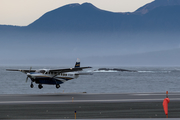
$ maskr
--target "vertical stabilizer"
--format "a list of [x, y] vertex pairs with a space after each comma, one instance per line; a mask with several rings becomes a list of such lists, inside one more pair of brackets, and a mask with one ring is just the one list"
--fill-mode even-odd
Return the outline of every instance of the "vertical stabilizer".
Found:
[[74, 68], [79, 68], [80, 66], [80, 59], [78, 57]]

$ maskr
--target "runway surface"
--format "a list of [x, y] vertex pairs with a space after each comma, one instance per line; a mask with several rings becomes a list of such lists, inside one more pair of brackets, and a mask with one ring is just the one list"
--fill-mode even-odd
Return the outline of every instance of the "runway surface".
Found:
[[[120, 94], [97, 94], [75, 93], [61, 93], [57, 94], [52, 94], [30, 95], [0, 95], [0, 119], [74, 119], [75, 115], [74, 111], [76, 111], [76, 119], [82, 119], [115, 118], [165, 118], [165, 116], [162, 104], [163, 100], [167, 95], [164, 93], [152, 93]], [[180, 93], [169, 93], [170, 102], [169, 105], [169, 118], [180, 118]]]

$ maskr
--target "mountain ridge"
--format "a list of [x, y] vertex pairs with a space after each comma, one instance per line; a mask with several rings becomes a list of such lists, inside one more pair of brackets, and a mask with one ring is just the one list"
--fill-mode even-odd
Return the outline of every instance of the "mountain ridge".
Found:
[[[76, 31], [77, 28], [81, 29], [83, 31], [87, 29], [91, 29], [95, 30], [96, 29], [92, 29], [96, 26], [100, 26], [102, 27], [107, 25], [111, 22], [113, 18], [111, 17], [117, 17], [113, 15], [118, 13], [116, 13], [111, 12], [102, 10], [89, 3], [85, 3], [81, 4], [70, 4], [59, 8], [49, 12], [45, 14], [37, 20], [31, 24], [26, 27], [32, 30], [34, 26], [37, 29], [41, 29], [42, 27], [48, 29], [53, 28], [54, 26], [55, 30], [60, 30], [65, 31], [65, 30], [69, 31], [74, 30]], [[108, 17], [108, 18], [106, 17], [107, 15]], [[98, 29], [98, 27], [95, 28]], [[102, 21], [107, 21], [105, 22]], [[49, 27], [51, 28], [48, 28]]]
[[[17, 26], [18, 27], [20, 31], [25, 31], [30, 32], [28, 31], [41, 32], [48, 32], [52, 31], [53, 32], [57, 31], [62, 32], [93, 32], [91, 31], [97, 32], [95, 31], [102, 32], [117, 32], [150, 31], [148, 30], [153, 31], [153, 30], [158, 31], [170, 31], [169, 29], [175, 30], [180, 30], [179, 28], [180, 24], [179, 22], [180, 18], [178, 13], [180, 13], [179, 4], [180, 6], [180, 1], [176, 0], [156, 0], [151, 3], [149, 3], [144, 6], [140, 8], [136, 11], [132, 13], [118, 13], [102, 10], [98, 8], [92, 4], [87, 2], [82, 4], [75, 3], [73, 4], [69, 4], [48, 12], [43, 15], [32, 23], [27, 26], [21, 27]], [[139, 14], [141, 10], [142, 9], [146, 9], [146, 8], [150, 9], [146, 14], [142, 13], [143, 14]], [[0, 29], [5, 29], [12, 28], [9, 26], [2, 26], [1, 24]], [[22, 27], [24, 29], [20, 30]]]
[[75, 4], [70, 4], [56, 9], [45, 14], [37, 20], [31, 24], [26, 27], [28, 29], [32, 29], [42, 31], [46, 30], [61, 31], [67, 31], [72, 32], [76, 31], [82, 32], [87, 31], [87, 32], [91, 31], [112, 32], [120, 32], [127, 31], [125, 32], [141, 31], [154, 31], [152, 30], [159, 31], [163, 31], [163, 30], [167, 31], [170, 29], [179, 30], [180, 23], [178, 22], [177, 22], [180, 18], [178, 14], [176, 13], [180, 13], [180, 9], [179, 8], [180, 2], [176, 0], [156, 0], [146, 5], [139, 9], [140, 10], [146, 8], [151, 9], [145, 14], [135, 14], [139, 12], [137, 11], [133, 13], [116, 13], [102, 10], [96, 7], [92, 4], [91, 3]]
[[[61, 7], [47, 13], [42, 16], [37, 20], [28, 26], [21, 27], [11, 26], [0, 26], [0, 53], [2, 58], [11, 59], [17, 59], [46, 58], [55, 58], [59, 56], [63, 58], [76, 59], [77, 57], [81, 58], [91, 56], [106, 56], [134, 54], [144, 52], [156, 51], [176, 48], [180, 46], [179, 37], [180, 39], [180, 14], [180, 9], [179, 5], [175, 6], [163, 6], [157, 7], [145, 14], [141, 15], [136, 14], [132, 13], [115, 13], [107, 11], [102, 10], [88, 3], [83, 4], [72, 4]], [[116, 59], [121, 62], [121, 58], [126, 62], [126, 60], [133, 60], [133, 56], [129, 59], [127, 56]], [[138, 60], [138, 54], [137, 56], [136, 60]], [[42, 62], [43, 60], [39, 61]]]
[[165, 6], [169, 6], [180, 5], [180, 1], [178, 0], [156, 0], [143, 6], [137, 9], [134, 13], [135, 14], [140, 14], [141, 15], [145, 14], [158, 7]]

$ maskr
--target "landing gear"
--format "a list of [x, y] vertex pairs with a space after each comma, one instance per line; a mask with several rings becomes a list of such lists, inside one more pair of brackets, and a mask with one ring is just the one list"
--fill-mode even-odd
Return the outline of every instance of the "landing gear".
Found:
[[43, 87], [40, 83], [38, 86], [39, 89], [42, 89]]
[[31, 83], [30, 87], [33, 88], [35, 86]]
[[56, 87], [57, 89], [61, 87], [60, 86], [59, 84], [56, 84]]

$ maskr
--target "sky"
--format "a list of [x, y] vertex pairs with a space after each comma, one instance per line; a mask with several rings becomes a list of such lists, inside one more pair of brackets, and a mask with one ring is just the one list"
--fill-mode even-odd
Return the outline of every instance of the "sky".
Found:
[[104, 10], [115, 12], [132, 12], [144, 5], [153, 1], [155, 0], [0, 0], [0, 24], [3, 25], [9, 25], [26, 26], [31, 23], [33, 22], [47, 12], [65, 5], [68, 4], [74, 3], [78, 3], [83, 4], [81, 3], [87, 2], [91, 3], [97, 7]]

